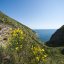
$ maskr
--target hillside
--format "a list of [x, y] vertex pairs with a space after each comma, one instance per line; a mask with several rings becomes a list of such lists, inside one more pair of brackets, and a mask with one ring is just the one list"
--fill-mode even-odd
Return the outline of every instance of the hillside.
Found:
[[33, 30], [26, 26], [13, 19], [1, 12], [0, 13], [0, 64], [64, 64], [64, 56], [63, 53], [62, 55], [63, 51], [64, 48], [62, 47], [58, 47], [52, 48], [54, 47], [49, 47], [43, 44], [42, 43], [38, 38], [36, 34], [37, 33], [33, 31]]
[[39, 63], [40, 64], [44, 63], [44, 58], [47, 56], [45, 51], [44, 50], [45, 46], [44, 48], [43, 44], [41, 44], [41, 42], [38, 38], [35, 32], [26, 26], [11, 18], [4, 14], [5, 13], [0, 12], [0, 64], [35, 64]]
[[45, 44], [52, 47], [59, 47], [64, 46], [64, 25], [58, 29], [51, 37], [50, 40]]

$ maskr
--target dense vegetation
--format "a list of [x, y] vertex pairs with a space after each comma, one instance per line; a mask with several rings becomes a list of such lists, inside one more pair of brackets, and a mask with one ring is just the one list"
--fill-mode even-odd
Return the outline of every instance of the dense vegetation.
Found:
[[[2, 53], [1, 55], [2, 57], [1, 57], [1, 60], [0, 60], [2, 64], [21, 64], [22, 63], [22, 64], [37, 64], [37, 63], [44, 63], [45, 62], [45, 59], [47, 57], [47, 54], [45, 52], [44, 48], [41, 47], [41, 48], [39, 44], [36, 44], [36, 43], [32, 43], [32, 45], [29, 45], [31, 43], [27, 44], [27, 42], [24, 40], [26, 35], [23, 34], [22, 30], [18, 28], [18, 29], [15, 29], [14, 30], [12, 28], [10, 28], [11, 29], [11, 32], [10, 32], [11, 34], [10, 37], [8, 38], [8, 42], [7, 45], [4, 47], [4, 46], [1, 46], [2, 49], [1, 53]], [[5, 53], [3, 54], [3, 52]], [[32, 46], [30, 47], [30, 46]], [[3, 56], [2, 55], [3, 54]], [[27, 47], [27, 48], [26, 48]], [[5, 54], [5, 55], [4, 55]], [[26, 62], [26, 63], [25, 63]]]

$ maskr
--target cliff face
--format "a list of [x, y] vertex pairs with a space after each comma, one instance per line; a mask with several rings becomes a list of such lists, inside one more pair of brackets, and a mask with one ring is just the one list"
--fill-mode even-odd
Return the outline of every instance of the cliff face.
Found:
[[46, 42], [46, 45], [53, 47], [57, 47], [55, 46], [59, 47], [64, 46], [64, 25], [60, 28], [53, 34], [48, 42]]

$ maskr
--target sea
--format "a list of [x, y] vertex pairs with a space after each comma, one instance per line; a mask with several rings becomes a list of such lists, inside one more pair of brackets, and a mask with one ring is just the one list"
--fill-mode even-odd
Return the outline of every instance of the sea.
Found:
[[44, 42], [48, 41], [55, 32], [57, 29], [34, 29], [34, 30], [36, 33], [39, 39]]

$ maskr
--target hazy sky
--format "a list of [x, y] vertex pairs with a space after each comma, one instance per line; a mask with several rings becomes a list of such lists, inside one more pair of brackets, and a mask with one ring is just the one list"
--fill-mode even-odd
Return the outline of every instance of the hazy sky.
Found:
[[34, 29], [54, 29], [58, 28], [64, 24], [64, 0], [0, 0], [0, 10], [7, 14], [9, 16], [17, 20], [25, 25], [26, 25], [31, 28]]

